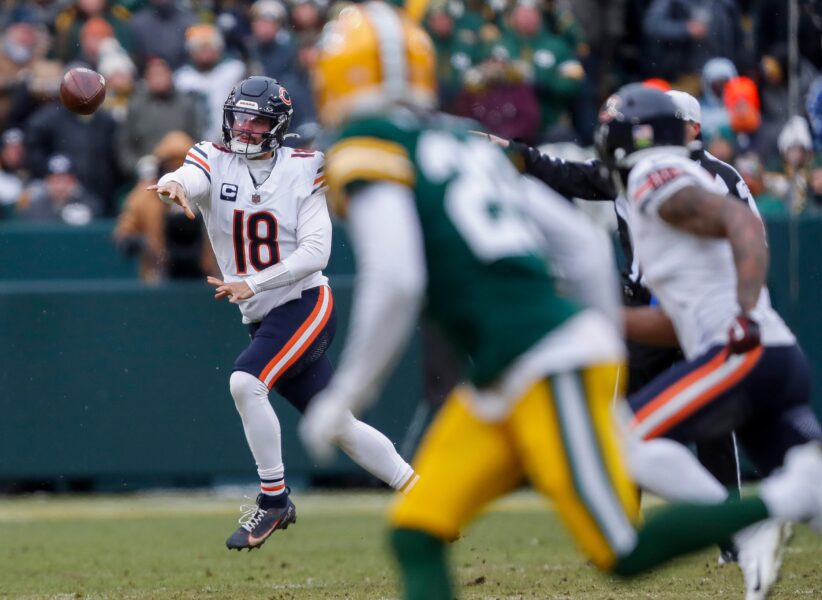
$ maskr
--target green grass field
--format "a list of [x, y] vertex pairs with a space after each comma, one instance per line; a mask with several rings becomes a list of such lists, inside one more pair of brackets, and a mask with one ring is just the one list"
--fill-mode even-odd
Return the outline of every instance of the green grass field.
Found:
[[[223, 542], [236, 525], [241, 499], [202, 495], [146, 495], [123, 497], [39, 497], [0, 500], [0, 598], [270, 598], [274, 599], [397, 598], [396, 582], [385, 542], [384, 512], [390, 497], [384, 493], [312, 493], [294, 493], [300, 519], [290, 530], [276, 533], [259, 552], [227, 552]], [[627, 583], [600, 575], [577, 554], [555, 518], [535, 494], [523, 491], [493, 506], [452, 548], [452, 559], [461, 598], [662, 599], [744, 598], [742, 578], [737, 566], [717, 567], [714, 549], [683, 559], [656, 573]], [[786, 552], [785, 565], [773, 598], [822, 598], [822, 574], [819, 569], [822, 542], [801, 526]]]

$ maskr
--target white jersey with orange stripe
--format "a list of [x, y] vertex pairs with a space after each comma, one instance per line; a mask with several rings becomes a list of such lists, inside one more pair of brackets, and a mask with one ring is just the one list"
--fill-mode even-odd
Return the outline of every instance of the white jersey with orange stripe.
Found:
[[[159, 184], [174, 181], [182, 185], [189, 200], [200, 210], [224, 280], [228, 282], [247, 280], [253, 289], [260, 290], [250, 299], [238, 304], [245, 323], [260, 321], [273, 308], [300, 297], [303, 290], [327, 284], [327, 279], [322, 273], [330, 256], [331, 224], [325, 199], [324, 158], [321, 152], [283, 147], [277, 148], [272, 158], [252, 161], [211, 142], [200, 142], [190, 149], [183, 165], [177, 170], [162, 177]], [[277, 277], [265, 277], [274, 271]]]
[[[630, 173], [627, 187], [635, 249], [645, 281], [664, 310], [672, 320], [685, 356], [691, 359], [701, 354], [710, 347], [727, 342], [728, 330], [738, 312], [736, 269], [731, 246], [728, 240], [700, 237], [674, 227], [663, 220], [658, 213], [659, 208], [676, 192], [688, 186], [698, 186], [722, 196], [725, 192], [707, 171], [686, 157], [655, 151], [639, 161]], [[764, 287], [752, 316], [760, 325], [763, 344], [775, 346], [795, 344], [795, 338], [780, 316], [772, 309], [768, 289]]]

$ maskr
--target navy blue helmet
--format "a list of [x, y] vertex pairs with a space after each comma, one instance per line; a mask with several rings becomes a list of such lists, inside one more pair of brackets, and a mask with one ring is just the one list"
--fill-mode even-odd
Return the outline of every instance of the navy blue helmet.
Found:
[[641, 156], [640, 152], [647, 149], [666, 147], [678, 153], [687, 154], [685, 125], [672, 98], [660, 90], [637, 83], [624, 86], [606, 100], [599, 113], [599, 125], [595, 138], [595, 146], [600, 159], [613, 175], [618, 173], [624, 184], [628, 173]]
[[[233, 153], [249, 156], [256, 156], [274, 150], [281, 145], [290, 125], [293, 113], [292, 102], [287, 90], [275, 79], [262, 76], [253, 76], [244, 80], [234, 87], [224, 104], [222, 131], [223, 142]], [[239, 131], [234, 127], [240, 115], [247, 115], [270, 119], [270, 129], [262, 135], [262, 143], [252, 144], [238, 139]]]

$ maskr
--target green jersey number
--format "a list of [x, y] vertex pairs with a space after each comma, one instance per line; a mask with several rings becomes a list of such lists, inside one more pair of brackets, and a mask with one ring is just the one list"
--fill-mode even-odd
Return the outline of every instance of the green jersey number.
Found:
[[438, 132], [427, 132], [420, 138], [417, 149], [418, 163], [428, 179], [436, 183], [447, 182], [444, 199], [446, 213], [477, 258], [485, 262], [491, 262], [507, 257], [528, 255], [538, 253], [538, 242], [534, 231], [517, 206], [517, 193], [524, 193], [517, 171], [500, 152], [488, 143], [478, 139], [461, 140], [451, 135]]

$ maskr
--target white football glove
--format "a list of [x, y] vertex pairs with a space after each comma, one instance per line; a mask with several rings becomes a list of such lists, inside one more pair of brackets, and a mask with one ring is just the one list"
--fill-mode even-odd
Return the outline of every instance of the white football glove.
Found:
[[341, 397], [321, 391], [310, 403], [298, 428], [300, 437], [309, 454], [320, 464], [326, 464], [332, 461], [336, 453], [337, 440], [350, 416], [348, 407]]

